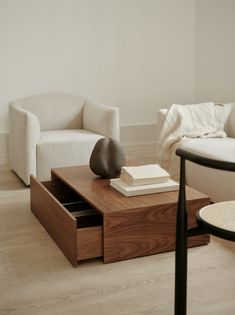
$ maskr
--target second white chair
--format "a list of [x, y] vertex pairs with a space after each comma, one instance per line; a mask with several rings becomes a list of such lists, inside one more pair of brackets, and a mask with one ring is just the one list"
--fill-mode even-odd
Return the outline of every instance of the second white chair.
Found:
[[76, 96], [64, 94], [43, 94], [33, 96], [15, 101], [10, 104], [9, 111], [10, 124], [9, 143], [9, 148], [10, 166], [25, 183], [27, 186], [30, 183], [29, 178], [30, 174], [34, 175], [41, 181], [50, 179], [50, 169], [56, 167], [79, 165], [88, 164], [93, 147], [98, 140], [103, 137], [108, 137], [119, 141], [119, 113], [118, 108], [95, 103], [84, 98]]

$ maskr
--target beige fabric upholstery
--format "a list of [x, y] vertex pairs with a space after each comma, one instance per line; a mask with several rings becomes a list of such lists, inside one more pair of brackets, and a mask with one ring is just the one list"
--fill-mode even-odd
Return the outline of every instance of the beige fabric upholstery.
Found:
[[85, 102], [84, 98], [72, 95], [58, 94], [43, 94], [29, 97], [18, 100], [12, 103], [16, 107], [23, 109], [32, 113], [38, 118], [40, 125], [42, 131], [47, 130], [72, 129], [78, 129], [83, 128], [83, 107]]
[[119, 123], [119, 115], [118, 108], [111, 107], [100, 104], [96, 104], [89, 100], [88, 99], [85, 103], [83, 115], [83, 128], [105, 136], [117, 140], [119, 140], [119, 128], [115, 128]]
[[[217, 170], [201, 166], [187, 161], [186, 166], [186, 180], [188, 185], [210, 196], [212, 201], [215, 202], [230, 200], [235, 200], [235, 174], [232, 172]], [[206, 138], [208, 139], [197, 138], [182, 146], [187, 150], [207, 157], [235, 162], [235, 103], [229, 103], [222, 106], [217, 106], [217, 114], [221, 115], [224, 125], [224, 129], [227, 134], [228, 138]], [[159, 131], [164, 120], [164, 116], [167, 114], [167, 109], [158, 110], [157, 122]]]
[[104, 136], [113, 138], [119, 141], [119, 115], [118, 108], [102, 105], [89, 101], [84, 98], [76, 96], [63, 94], [43, 94], [29, 97], [12, 102], [9, 107], [9, 119], [10, 123], [9, 144], [10, 166], [28, 186], [30, 173], [36, 176], [41, 180], [48, 180], [50, 177], [50, 168], [71, 165], [87, 164], [89, 160], [91, 152], [97, 140]]
[[85, 165], [89, 163], [89, 159], [93, 148], [96, 142], [104, 136], [85, 130], [61, 130], [57, 131], [46, 131], [42, 132], [40, 141], [37, 145], [37, 178], [41, 181], [45, 180], [50, 172], [51, 168], [63, 166]]
[[10, 106], [10, 112], [9, 110], [10, 117], [9, 126], [10, 130], [9, 137], [9, 163], [12, 168], [27, 185], [29, 184], [29, 174], [36, 174], [36, 145], [40, 139], [40, 125], [37, 117], [33, 114], [20, 108], [14, 108], [14, 106]]
[[[230, 200], [235, 200], [235, 176], [234, 172], [224, 171], [215, 169], [207, 168], [191, 162], [187, 161], [186, 164], [186, 180], [188, 185], [196, 189], [205, 193], [210, 196], [212, 201], [215, 202]], [[209, 158], [221, 160], [225, 160], [231, 162], [235, 162], [235, 139], [228, 137], [229, 138], [200, 139], [196, 139], [192, 142], [187, 145], [182, 146], [186, 149], [192, 152]]]

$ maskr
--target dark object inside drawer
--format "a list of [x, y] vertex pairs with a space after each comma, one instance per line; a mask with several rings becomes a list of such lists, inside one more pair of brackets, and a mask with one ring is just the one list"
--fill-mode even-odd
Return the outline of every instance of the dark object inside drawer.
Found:
[[82, 228], [94, 226], [99, 226], [103, 225], [103, 219], [102, 215], [97, 212], [91, 205], [83, 200], [79, 200], [77, 201], [65, 203], [63, 205], [77, 220], [77, 228]]

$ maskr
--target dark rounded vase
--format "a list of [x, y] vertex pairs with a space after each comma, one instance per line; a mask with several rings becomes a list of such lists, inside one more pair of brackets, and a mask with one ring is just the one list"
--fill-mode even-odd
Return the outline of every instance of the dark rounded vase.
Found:
[[110, 178], [108, 179], [119, 177], [122, 168], [125, 164], [125, 155], [123, 150], [119, 142], [115, 140], [107, 138], [103, 138], [98, 140], [93, 149], [90, 159], [89, 164], [91, 169], [93, 173], [104, 178]]

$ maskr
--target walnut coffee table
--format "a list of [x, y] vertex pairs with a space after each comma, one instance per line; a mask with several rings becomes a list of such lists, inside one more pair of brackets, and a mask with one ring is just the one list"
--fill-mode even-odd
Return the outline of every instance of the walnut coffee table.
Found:
[[[35, 177], [31, 176], [31, 207], [32, 211], [69, 260], [73, 266], [77, 266], [78, 261], [98, 257], [103, 257], [103, 261], [107, 263], [146, 255], [175, 250], [175, 233], [176, 211], [178, 196], [178, 191], [151, 194], [142, 196], [126, 197], [110, 187], [109, 180], [98, 178], [91, 172], [88, 166], [78, 166], [52, 169], [51, 174], [51, 181], [39, 182]], [[209, 197], [187, 186], [188, 222], [190, 227], [196, 226], [194, 215], [199, 208], [209, 204]], [[206, 245], [210, 240], [208, 235], [190, 237], [189, 246]]]

